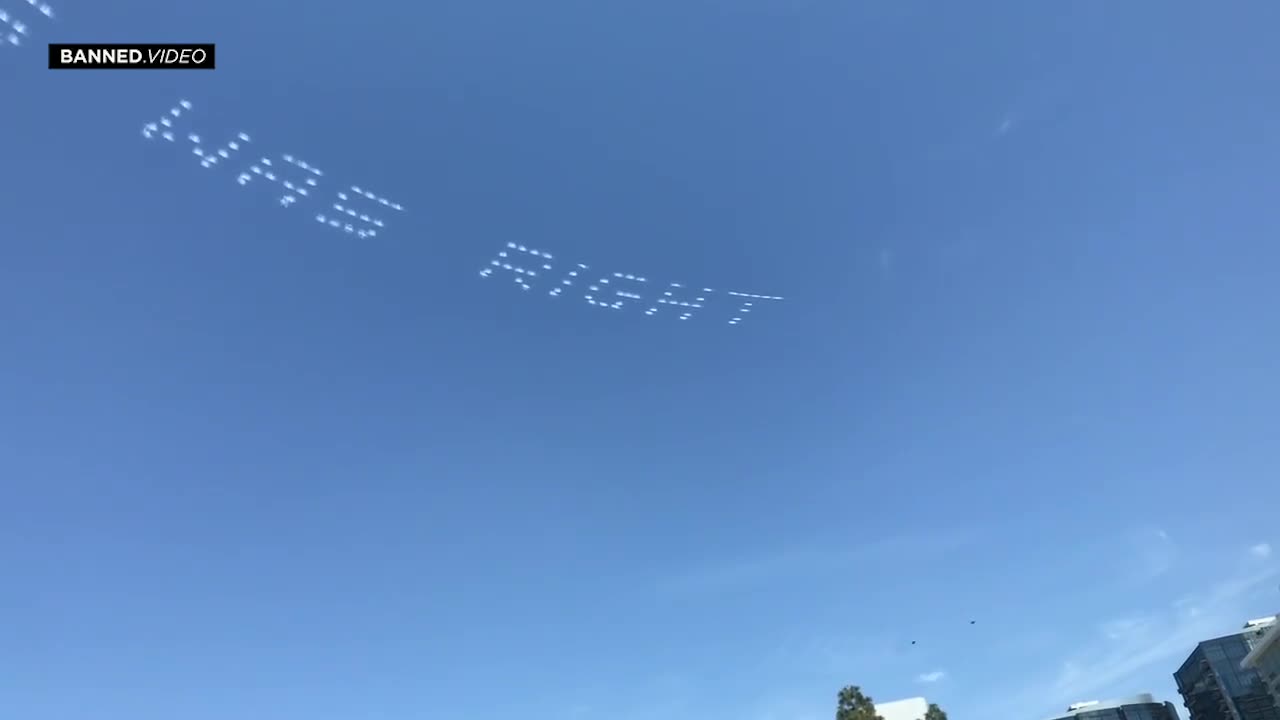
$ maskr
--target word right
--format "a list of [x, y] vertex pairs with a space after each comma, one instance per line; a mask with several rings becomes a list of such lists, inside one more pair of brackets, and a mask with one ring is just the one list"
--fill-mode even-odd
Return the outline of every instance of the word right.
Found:
[[[566, 288], [572, 288], [585, 277], [585, 291], [582, 297], [589, 305], [610, 310], [618, 310], [637, 302], [647, 306], [645, 316], [655, 316], [661, 312], [676, 313], [680, 320], [688, 320], [709, 303], [707, 298], [717, 292], [707, 287], [693, 292], [680, 283], [669, 283], [660, 295], [646, 301], [638, 292], [617, 287], [628, 282], [633, 288], [641, 289], [650, 284], [648, 278], [626, 273], [582, 274], [590, 269], [588, 265], [577, 263], [547, 294], [552, 297], [560, 297]], [[549, 252], [509, 242], [480, 274], [481, 278], [491, 278], [497, 270], [511, 272], [515, 283], [526, 291], [532, 289], [533, 280], [553, 270], [553, 257]], [[731, 325], [741, 324], [744, 316], [755, 310], [755, 301], [783, 301], [782, 297], [730, 291], [725, 291], [729, 304], [736, 306], [727, 322]], [[529, 265], [522, 265], [521, 255]]]

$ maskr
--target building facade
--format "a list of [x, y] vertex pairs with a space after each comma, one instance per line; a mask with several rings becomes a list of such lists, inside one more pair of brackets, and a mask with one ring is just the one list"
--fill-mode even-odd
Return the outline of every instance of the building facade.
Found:
[[918, 697], [884, 703], [878, 703], [874, 705], [876, 714], [885, 720], [923, 720], [928, 710], [928, 701], [922, 697]]
[[1190, 715], [1190, 720], [1280, 720], [1280, 708], [1257, 669], [1242, 666], [1245, 659], [1275, 623], [1275, 617], [1249, 621], [1242, 632], [1201, 642], [1173, 676]]
[[1262, 637], [1258, 639], [1253, 648], [1241, 663], [1242, 669], [1255, 671], [1259, 675], [1276, 705], [1280, 706], [1280, 622], [1272, 622]]
[[1180, 720], [1176, 708], [1172, 702], [1158, 702], [1149, 694], [1142, 694], [1133, 697], [1104, 701], [1093, 701], [1077, 703], [1069, 706], [1065, 714], [1053, 720]]

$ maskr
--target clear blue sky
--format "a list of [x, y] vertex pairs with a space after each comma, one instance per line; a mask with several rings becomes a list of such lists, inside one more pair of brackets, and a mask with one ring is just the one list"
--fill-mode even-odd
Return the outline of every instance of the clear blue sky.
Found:
[[[1070, 701], [1149, 691], [1177, 701], [1169, 676], [1194, 643], [1280, 609], [1275, 570], [1280, 248], [1277, 6], [1273, 3], [1070, 2], [968, 3], [788, 0], [617, 2], [59, 2], [51, 24], [17, 0], [0, 4], [30, 16], [30, 44], [0, 52], [0, 717], [27, 720], [374, 720], [825, 720], [841, 684], [856, 682], [881, 701], [923, 693], [961, 718], [1040, 719]], [[319, 201], [282, 208], [262, 185], [236, 186], [239, 165], [201, 169], [186, 149], [142, 138], [140, 128], [183, 97], [195, 104], [195, 128], [212, 141], [246, 130], [258, 152], [292, 153], [325, 170], [325, 182], [363, 185], [406, 206], [376, 238], [352, 238], [311, 221]], [[785, 298], [732, 327], [711, 310], [688, 321], [601, 309], [477, 273], [509, 241], [599, 269]], [[51, 72], [43, 68], [48, 41], [216, 41], [221, 68], [213, 72]]]

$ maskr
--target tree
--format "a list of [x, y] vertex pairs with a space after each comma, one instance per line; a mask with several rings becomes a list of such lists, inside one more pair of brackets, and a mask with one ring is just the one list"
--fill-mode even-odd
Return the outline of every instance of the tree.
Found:
[[874, 703], [870, 697], [863, 694], [858, 686], [846, 686], [839, 691], [835, 720], [884, 720], [875, 713]]
[[947, 714], [935, 703], [931, 703], [928, 707], [924, 720], [947, 720]]

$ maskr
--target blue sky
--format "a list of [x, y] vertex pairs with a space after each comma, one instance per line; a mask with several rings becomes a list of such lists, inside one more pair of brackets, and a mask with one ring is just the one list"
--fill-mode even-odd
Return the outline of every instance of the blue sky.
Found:
[[[134, 720], [424, 718], [567, 720], [813, 720], [829, 717], [837, 688], [854, 682], [882, 701], [923, 693], [961, 717], [1043, 718], [1071, 701], [1148, 691], [1177, 701], [1169, 676], [1195, 643], [1280, 608], [1275, 542], [1278, 244], [1274, 3], [970, 3], [785, 1], [310, 3], [57, 2], [51, 23], [17, 0], [0, 5], [29, 19], [29, 43], [0, 50], [0, 253], [0, 710], [25, 720]], [[647, 276], [646, 299], [671, 282], [780, 297], [732, 327], [722, 294], [690, 320], [589, 307], [574, 290], [556, 298], [478, 273], [510, 241], [553, 253], [556, 267]], [[256, 155], [290, 153], [325, 171], [317, 196], [284, 209], [267, 183], [235, 184], [242, 162], [202, 169], [185, 145], [145, 140], [139, 130], [185, 98], [193, 128], [210, 143], [249, 132]], [[220, 68], [212, 72], [48, 72], [43, 42], [217, 42]], [[311, 219], [341, 184], [358, 184], [404, 205], [374, 238], [346, 236]]]

